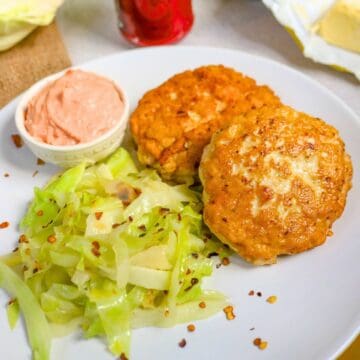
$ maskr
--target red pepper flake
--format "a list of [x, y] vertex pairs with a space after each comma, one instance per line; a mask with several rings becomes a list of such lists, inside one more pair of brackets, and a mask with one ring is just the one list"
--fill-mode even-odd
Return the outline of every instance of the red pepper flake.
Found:
[[91, 250], [94, 256], [99, 257], [100, 255], [100, 254], [99, 250], [98, 250], [94, 248], [91, 249], [93, 250]]
[[41, 160], [43, 159], [37, 158], [37, 165], [41, 166], [45, 165], [45, 161]]
[[0, 223], [0, 229], [4, 229], [8, 227], [9, 227], [10, 223], [7, 221], [3, 221], [5, 222]]
[[206, 303], [203, 301], [202, 300], [199, 304], [199, 307], [203, 309], [206, 308]]
[[120, 223], [114, 223], [112, 226], [113, 229], [115, 229], [120, 226], [126, 224], [126, 221], [124, 221]]
[[14, 144], [17, 148], [21, 148], [23, 146], [23, 142], [20, 136], [21, 135], [16, 134], [12, 134], [11, 137]]
[[51, 244], [55, 243], [56, 242], [56, 238], [55, 235], [50, 235], [47, 239], [47, 241]]
[[122, 352], [119, 358], [119, 360], [128, 360], [127, 356], [123, 353]]
[[103, 212], [95, 212], [95, 215], [94, 213], [96, 220], [100, 220], [103, 214]]
[[170, 210], [171, 209], [167, 208], [161, 207], [159, 210], [160, 215], [164, 215], [168, 213]]
[[8, 173], [4, 173], [4, 177], [6, 177], [6, 178], [10, 176], [10, 174]]
[[37, 211], [36, 215], [37, 213], [37, 217], [38, 215], [39, 217], [43, 216], [43, 210], [38, 210], [40, 211]]
[[248, 294], [249, 296], [253, 296], [255, 294], [254, 290], [251, 290]]
[[94, 256], [99, 257], [100, 255], [100, 250], [99, 252], [100, 246], [100, 245], [98, 241], [94, 241], [92, 242], [92, 246], [93, 246], [91, 250]]
[[178, 344], [180, 348], [184, 348], [186, 345], [186, 340], [183, 338]]
[[195, 325], [193, 324], [189, 324], [187, 327], [188, 332], [194, 332], [195, 330]]
[[16, 302], [16, 298], [13, 298], [9, 300], [8, 303], [9, 306]]
[[145, 225], [141, 225], [137, 227], [139, 228], [138, 229], [145, 232], [146, 230], [146, 226]]
[[223, 310], [226, 316], [227, 320], [234, 320], [236, 316], [235, 315], [233, 311], [233, 306], [229, 305], [230, 306], [226, 306]]
[[25, 234], [21, 234], [23, 235], [20, 235], [18, 242], [21, 243], [27, 243], [29, 242]]
[[253, 344], [259, 348], [261, 350], [267, 349], [266, 348], [268, 344], [268, 342], [267, 341], [263, 341], [261, 338], [257, 338], [253, 340]]
[[34, 171], [34, 173], [32, 175], [32, 177], [34, 177], [40, 172], [38, 170]]
[[262, 296], [262, 293], [261, 292], [257, 292], [257, 296], [260, 297]]
[[131, 216], [128, 217], [129, 222], [132, 222], [133, 221], [133, 217]]
[[261, 338], [256, 338], [253, 340], [253, 344], [256, 346], [259, 346], [261, 342]]
[[123, 205], [126, 207], [129, 205], [130, 205], [131, 201], [132, 200], [121, 200]]
[[182, 219], [182, 217], [180, 213], [177, 214], [178, 221], [181, 221]]
[[226, 266], [230, 264], [230, 261], [228, 257], [223, 257], [221, 261], [222, 265]]

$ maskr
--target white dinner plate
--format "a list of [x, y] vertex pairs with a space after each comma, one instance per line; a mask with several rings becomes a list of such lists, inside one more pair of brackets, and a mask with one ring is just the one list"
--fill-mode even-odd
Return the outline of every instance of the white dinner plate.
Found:
[[[228, 295], [235, 309], [236, 317], [235, 321], [227, 321], [223, 312], [205, 321], [196, 322], [196, 332], [188, 333], [184, 324], [170, 329], [145, 328], [133, 332], [131, 356], [132, 360], [211, 359], [273, 359], [280, 360], [336, 358], [359, 332], [360, 323], [360, 122], [357, 115], [330, 91], [304, 75], [285, 66], [267, 59], [236, 51], [222, 49], [182, 47], [177, 46], [134, 50], [114, 55], [85, 64], [81, 68], [100, 73], [116, 80], [128, 91], [132, 108], [146, 91], [160, 84], [173, 74], [205, 64], [226, 64], [256, 79], [259, 83], [271, 86], [284, 102], [299, 110], [321, 118], [338, 128], [346, 144], [347, 151], [351, 154], [354, 167], [353, 187], [349, 194], [344, 215], [334, 224], [334, 235], [323, 245], [305, 253], [289, 257], [281, 257], [276, 265], [255, 267], [234, 256], [230, 266], [218, 268], [206, 286], [218, 289]], [[33, 195], [33, 186], [42, 186], [57, 169], [48, 165], [36, 166], [36, 159], [26, 147], [16, 149], [10, 138], [15, 131], [14, 112], [18, 99], [0, 111], [0, 222], [7, 220], [12, 224], [9, 228], [0, 230], [0, 253], [5, 254], [16, 246], [18, 235], [17, 225]], [[66, 338], [54, 340], [52, 350], [52, 360], [91, 360], [114, 359], [103, 342], [97, 339], [85, 340], [77, 333]], [[4, 307], [9, 297], [0, 291], [0, 358], [6, 360], [30, 359], [31, 354], [27, 341], [24, 325], [20, 322], [14, 331], [9, 330]], [[263, 352], [251, 343], [257, 336], [268, 342], [268, 346]], [[276, 295], [279, 300], [274, 304], [266, 303], [266, 297]], [[186, 348], [180, 348], [177, 342], [186, 337], [187, 343]], [[250, 290], [260, 291], [262, 296], [247, 296]], [[32, 176], [35, 170], [40, 171], [36, 176]], [[3, 173], [9, 173], [10, 177], [4, 177]]]

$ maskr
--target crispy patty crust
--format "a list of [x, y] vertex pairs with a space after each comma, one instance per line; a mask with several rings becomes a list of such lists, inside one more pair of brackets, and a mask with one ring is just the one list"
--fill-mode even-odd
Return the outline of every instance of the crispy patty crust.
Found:
[[181, 181], [187, 177], [196, 175], [203, 149], [210, 141], [212, 134], [227, 124], [228, 120], [251, 109], [260, 107], [266, 104], [280, 104], [279, 98], [266, 86], [258, 86], [254, 80], [232, 69], [219, 65], [211, 65], [177, 74], [158, 87], [146, 93], [140, 101], [130, 120], [132, 134], [138, 146], [138, 155], [140, 162], [157, 168], [164, 178]]
[[347, 193], [351, 187], [352, 167], [350, 157], [345, 151], [345, 146], [336, 129], [319, 119], [294, 110], [288, 106], [275, 107], [266, 107], [251, 111], [234, 121], [225, 129], [216, 134], [204, 152], [200, 167], [200, 177], [204, 187], [204, 220], [209, 227], [222, 241], [230, 246], [247, 261], [258, 265], [275, 263], [278, 255], [298, 253], [310, 249], [323, 243], [331, 232], [332, 223], [341, 216], [345, 206]]

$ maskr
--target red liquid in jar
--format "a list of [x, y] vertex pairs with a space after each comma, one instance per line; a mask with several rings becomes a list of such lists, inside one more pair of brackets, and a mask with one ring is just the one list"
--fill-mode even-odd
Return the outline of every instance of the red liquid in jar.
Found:
[[190, 30], [194, 19], [192, 9], [191, 0], [116, 0], [118, 6], [120, 23], [121, 23], [120, 29], [125, 38], [134, 44], [142, 46], [167, 44], [181, 40]]

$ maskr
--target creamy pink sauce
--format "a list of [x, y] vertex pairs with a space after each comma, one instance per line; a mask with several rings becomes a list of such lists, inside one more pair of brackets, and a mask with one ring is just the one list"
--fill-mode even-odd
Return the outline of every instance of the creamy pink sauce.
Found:
[[42, 142], [53, 145], [73, 145], [93, 141], [114, 127], [119, 122], [124, 110], [124, 104], [120, 93], [112, 82], [97, 75], [79, 70], [69, 70], [61, 77], [48, 85], [32, 98], [25, 113], [24, 126], [31, 136]]

